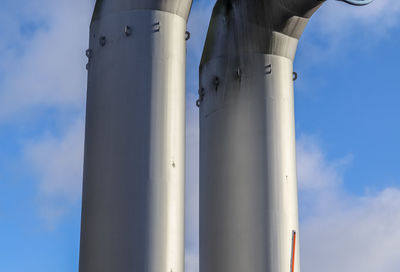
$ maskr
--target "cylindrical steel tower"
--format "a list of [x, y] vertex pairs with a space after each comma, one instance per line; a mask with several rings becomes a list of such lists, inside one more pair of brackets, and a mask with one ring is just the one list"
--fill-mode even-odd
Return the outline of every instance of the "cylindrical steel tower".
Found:
[[218, 0], [214, 9], [200, 68], [200, 97], [198, 103], [200, 107], [200, 272], [300, 272], [297, 182], [296, 175], [294, 102], [293, 87], [293, 63], [299, 39], [310, 17], [323, 2], [315, 0], [238, 0], [234, 1]]
[[186, 24], [192, 0], [97, 0], [90, 31], [90, 48], [87, 52], [89, 63], [85, 148], [80, 265], [79, 272], [184, 272], [184, 192], [185, 92]]

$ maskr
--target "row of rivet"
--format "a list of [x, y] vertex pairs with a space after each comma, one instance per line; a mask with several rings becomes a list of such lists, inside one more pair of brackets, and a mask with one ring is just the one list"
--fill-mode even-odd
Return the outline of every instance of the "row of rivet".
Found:
[[[265, 74], [272, 74], [272, 65], [270, 64], [266, 66], [265, 67]], [[298, 77], [298, 74], [295, 72], [293, 72], [293, 81], [296, 81]]]
[[[196, 106], [199, 107], [200, 107], [201, 103], [203, 100], [205, 95], [205, 91], [204, 88], [200, 88], [198, 94], [199, 92], [199, 98], [196, 102]], [[219, 77], [215, 77], [214, 80], [215, 91], [217, 92], [220, 84], [220, 80]], [[272, 74], [272, 64], [265, 66], [265, 71], [264, 69], [265, 74]], [[242, 75], [240, 67], [239, 67], [236, 72], [236, 76], [239, 81], [241, 80], [241, 77]], [[298, 74], [295, 72], [293, 72], [293, 81], [296, 81], [298, 77]]]
[[[131, 36], [133, 31], [131, 27], [127, 25], [124, 29], [124, 32], [127, 37]], [[161, 27], [159, 22], [152, 24], [153, 30], [153, 32], [160, 32]], [[99, 40], [100, 45], [103, 47], [106, 45], [106, 38], [105, 36], [101, 36]], [[93, 50], [90, 49], [86, 50], [86, 55], [88, 58], [90, 63], [90, 59], [92, 55], [92, 51]], [[186, 41], [189, 40], [191, 35], [190, 32], [186, 31], [185, 36], [186, 34], [185, 39]], [[87, 70], [89, 66], [89, 62], [86, 66], [86, 68]]]
[[[199, 98], [196, 102], [196, 106], [199, 107], [200, 107], [202, 101], [203, 101], [205, 94], [205, 90], [204, 88], [200, 88], [198, 92], [199, 96]], [[213, 83], [215, 87], [215, 91], [218, 92], [218, 88], [220, 84], [220, 80], [219, 77], [215, 77]]]
[[[124, 28], [124, 33], [127, 37], [131, 36], [133, 31], [131, 26], [127, 25]], [[156, 22], [158, 23], [153, 24], [153, 32], [159, 32], [160, 30], [160, 22]], [[100, 45], [103, 47], [106, 45], [106, 38], [105, 36], [101, 36], [99, 40]]]
[[205, 95], [205, 91], [204, 88], [200, 88], [198, 92], [199, 96], [199, 98], [196, 102], [196, 106], [199, 107], [200, 107], [201, 103], [203, 100]]
[[[272, 64], [268, 64], [270, 65], [265, 66], [265, 74], [272, 74]], [[298, 77], [298, 74], [295, 72], [293, 72], [293, 81], [296, 81]]]

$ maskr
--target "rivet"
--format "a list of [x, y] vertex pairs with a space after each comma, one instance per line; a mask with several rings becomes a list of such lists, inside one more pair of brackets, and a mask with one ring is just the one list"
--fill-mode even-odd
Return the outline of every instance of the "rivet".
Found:
[[100, 37], [99, 42], [102, 47], [104, 47], [106, 43], [106, 38], [107, 37], [104, 36]]
[[196, 102], [196, 106], [199, 107], [200, 107], [201, 103], [203, 100], [205, 95], [205, 91], [204, 88], [200, 88], [198, 92], [199, 96], [199, 98]]
[[160, 32], [160, 22], [157, 22], [152, 25], [153, 29], [153, 32]]
[[125, 26], [124, 32], [126, 36], [130, 36], [132, 33], [132, 28], [129, 26]]
[[270, 65], [265, 66], [265, 74], [271, 74], [272, 72], [272, 64], [268, 64]]
[[92, 56], [92, 50], [91, 49], [87, 49], [85, 53], [88, 59], [89, 57], [89, 60]]
[[218, 77], [215, 77], [214, 82], [214, 86], [215, 84], [216, 91], [218, 91], [218, 86], [219, 88], [220, 81]]
[[198, 92], [201, 97], [204, 97], [204, 90], [205, 92], [204, 88], [201, 88], [201, 90], [200, 88]]

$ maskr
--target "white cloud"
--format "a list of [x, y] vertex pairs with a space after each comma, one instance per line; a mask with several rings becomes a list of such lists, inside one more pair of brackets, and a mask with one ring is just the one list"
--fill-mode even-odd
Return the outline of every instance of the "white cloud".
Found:
[[81, 194], [83, 146], [83, 124], [82, 120], [86, 89], [85, 50], [88, 46], [89, 24], [94, 0], [62, 0], [58, 1], [46, 0], [28, 1], [16, 0], [5, 2], [0, 14], [0, 51], [0, 122], [7, 122], [14, 123], [27, 119], [36, 121], [34, 114], [40, 110], [53, 109], [57, 111], [72, 110], [80, 114], [79, 120], [71, 128], [67, 124], [72, 117], [66, 118], [62, 115], [56, 115], [57, 127], [66, 129], [63, 134], [56, 136], [50, 132], [43, 136], [41, 140], [25, 142], [25, 159], [38, 178], [38, 198], [39, 210], [43, 217], [52, 225], [75, 205]]
[[396, 188], [388, 188], [380, 192], [358, 196], [346, 193], [342, 185], [343, 181], [343, 166], [349, 165], [351, 156], [347, 156], [341, 159], [332, 162], [327, 160], [320, 148], [315, 142], [315, 138], [302, 136], [297, 142], [299, 183], [301, 202], [300, 210], [302, 215], [301, 230], [302, 267], [303, 271], [317, 272], [356, 271], [378, 272], [383, 271], [393, 272], [397, 271], [400, 264], [400, 254], [397, 247], [400, 242], [400, 190]]
[[32, 142], [26, 146], [25, 153], [26, 158], [33, 171], [37, 174], [39, 182], [38, 187], [38, 199], [40, 211], [45, 218], [52, 223], [65, 213], [71, 207], [75, 205], [80, 197], [81, 193], [83, 166], [84, 125], [83, 121], [79, 121], [67, 130], [62, 138], [49, 135], [38, 141]]
[[372, 196], [339, 198], [337, 202], [344, 202], [341, 209], [335, 211], [328, 208], [308, 220], [302, 224], [302, 252], [303, 270], [313, 272], [321, 271], [332, 272], [341, 271], [345, 272], [356, 271], [378, 272], [382, 271], [397, 272], [400, 264], [400, 254], [398, 248], [400, 241], [400, 191], [395, 188], [389, 188]]
[[340, 206], [337, 202], [343, 183], [343, 179], [342, 175], [345, 169], [351, 165], [353, 159], [353, 155], [348, 155], [342, 158], [327, 163], [326, 156], [320, 146], [317, 138], [309, 135], [301, 135], [297, 141], [297, 163], [299, 188], [301, 191], [300, 197], [301, 203], [301, 217], [305, 219], [321, 210], [332, 209], [336, 209]]
[[298, 172], [299, 186], [304, 190], [313, 190], [330, 189], [335, 188], [342, 183], [341, 177], [339, 169], [343, 166], [345, 166], [351, 162], [352, 156], [350, 155], [346, 157], [329, 164], [324, 163], [325, 158], [324, 154], [318, 145], [318, 140], [314, 137], [307, 135], [301, 135], [297, 142], [298, 163], [299, 167]]
[[317, 23], [321, 30], [327, 33], [336, 35], [348, 31], [357, 31], [357, 28], [363, 27], [365, 32], [366, 31], [373, 36], [398, 24], [400, 17], [400, 1], [384, 0], [376, 0], [369, 5], [361, 7], [350, 6], [347, 4], [334, 1], [327, 1], [322, 7], [318, 13], [318, 19], [316, 19]]
[[[31, 110], [46, 107], [61, 109], [68, 107], [77, 107], [82, 108], [84, 99], [86, 78], [85, 65], [86, 61], [84, 53], [88, 42], [88, 32], [92, 5], [90, 0], [82, 1], [77, 0], [67, 1], [55, 1], [43, 0], [38, 3], [25, 6], [23, 2], [19, 1], [20, 8], [25, 17], [20, 19], [21, 15], [9, 16], [7, 20], [11, 25], [12, 31], [8, 30], [9, 36], [3, 38], [0, 43], [4, 48], [8, 44], [8, 50], [1, 67], [3, 79], [0, 83], [0, 122], [9, 119], [16, 115], [25, 115]], [[38, 29], [31, 38], [21, 33], [20, 28], [24, 22], [35, 22], [41, 20], [45, 21], [45, 27]]]
[[376, 0], [369, 5], [361, 7], [355, 7], [339, 1], [326, 1], [318, 11], [312, 18], [300, 43], [301, 52], [300, 57], [300, 61], [306, 65], [315, 64], [321, 65], [320, 62], [329, 59], [337, 62], [340, 55], [350, 49], [354, 52], [358, 50], [375, 50], [378, 44], [391, 39], [391, 31], [400, 25], [400, 1], [382, 0]]

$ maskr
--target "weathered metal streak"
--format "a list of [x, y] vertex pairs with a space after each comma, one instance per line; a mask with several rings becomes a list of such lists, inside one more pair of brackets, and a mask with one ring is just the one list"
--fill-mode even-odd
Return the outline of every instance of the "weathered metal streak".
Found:
[[219, 0], [215, 5], [203, 54], [201, 65], [211, 59], [218, 57], [226, 57], [239, 60], [244, 56], [255, 53], [270, 54], [275, 45], [272, 40], [272, 33], [277, 32], [298, 39], [301, 35], [309, 19], [316, 10], [322, 5], [323, 1], [315, 0], [265, 0], [261, 1], [257, 0]]
[[298, 211], [295, 146], [294, 99], [293, 90], [293, 63], [299, 39], [310, 17], [323, 2], [314, 0], [234, 0], [230, 1], [219, 0], [216, 4], [211, 21], [200, 69], [200, 90], [203, 95], [200, 105], [200, 272], [287, 272], [291, 271], [300, 272], [300, 255], [298, 241], [293, 248], [293, 233], [298, 234]]
[[[111, 3], [125, 3], [129, 1], [110, 1], [104, 0], [101, 15], [91, 25], [90, 39], [89, 64], [84, 173], [80, 259], [80, 272], [126, 272], [130, 271], [153, 272], [184, 272], [184, 190], [185, 98], [186, 18], [166, 10], [136, 9], [124, 10], [114, 9]], [[184, 4], [188, 10], [192, 1], [167, 1]], [[142, 1], [130, 1], [132, 8], [139, 7]]]
[[[202, 85], [207, 91], [201, 106], [200, 123], [200, 159], [201, 163], [200, 180], [200, 272], [239, 272], [248, 271], [285, 272], [290, 271], [291, 260], [292, 236], [293, 231], [298, 232], [297, 190], [295, 155], [295, 137], [292, 72], [292, 60], [280, 56], [259, 54], [247, 60], [240, 79], [235, 77], [233, 73], [225, 73], [218, 68], [224, 65], [221, 60], [216, 59], [205, 64], [201, 79]], [[211, 80], [216, 76], [220, 76], [221, 84], [216, 92]], [[295, 256], [295, 271], [299, 272], [299, 249], [297, 246]], [[271, 73], [265, 68], [271, 66]]]

